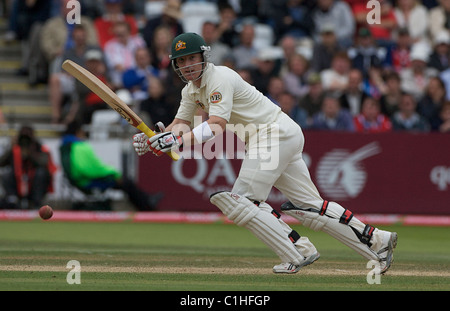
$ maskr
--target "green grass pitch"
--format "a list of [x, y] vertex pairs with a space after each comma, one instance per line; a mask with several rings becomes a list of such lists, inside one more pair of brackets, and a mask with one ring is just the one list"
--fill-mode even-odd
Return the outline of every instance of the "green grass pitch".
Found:
[[[0, 290], [88, 291], [93, 290], [210, 291], [252, 291], [379, 290], [409, 290], [450, 291], [450, 251], [449, 228], [437, 227], [379, 226], [388, 230], [398, 232], [399, 239], [394, 263], [388, 273], [380, 277], [378, 284], [369, 284], [367, 275], [370, 271], [364, 259], [324, 233], [311, 231], [301, 226], [293, 226], [301, 235], [308, 236], [322, 254], [320, 260], [304, 268], [294, 275], [274, 275], [271, 270], [272, 266], [279, 263], [279, 259], [247, 230], [230, 224], [175, 224], [122, 222], [118, 223], [60, 222], [35, 220], [31, 221], [0, 221]], [[80, 262], [80, 284], [68, 284], [67, 278], [72, 269], [66, 265], [71, 259]]]

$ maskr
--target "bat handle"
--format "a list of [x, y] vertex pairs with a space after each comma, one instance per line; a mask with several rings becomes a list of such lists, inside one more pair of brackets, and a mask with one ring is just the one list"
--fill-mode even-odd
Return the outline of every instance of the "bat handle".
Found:
[[[141, 122], [137, 127], [137, 129], [141, 130], [142, 132], [146, 134], [149, 138], [155, 135], [155, 132], [150, 129], [144, 122]], [[175, 161], [179, 160], [180, 156], [175, 152], [174, 151], [170, 151], [166, 153]]]

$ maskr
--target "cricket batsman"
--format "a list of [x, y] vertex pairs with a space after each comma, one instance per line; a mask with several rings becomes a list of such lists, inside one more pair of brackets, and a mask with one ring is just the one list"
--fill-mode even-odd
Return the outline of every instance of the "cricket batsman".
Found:
[[[230, 128], [246, 142], [246, 153], [238, 177], [230, 192], [225, 191], [212, 194], [209, 200], [215, 205], [233, 222], [248, 229], [278, 255], [282, 263], [273, 267], [274, 273], [296, 273], [304, 266], [308, 265], [319, 259], [320, 254], [310, 240], [292, 229], [280, 218], [280, 214], [265, 202], [273, 186], [280, 190], [289, 200], [281, 206], [281, 211], [297, 219], [301, 224], [314, 230], [324, 231], [358, 253], [368, 260], [374, 260], [379, 263], [381, 274], [388, 270], [393, 260], [393, 251], [397, 243], [397, 233], [381, 230], [360, 221], [348, 210], [337, 203], [322, 198], [312, 180], [302, 156], [304, 137], [300, 126], [253, 86], [246, 82], [233, 70], [224, 66], [216, 66], [208, 61], [210, 50], [202, 37], [194, 33], [183, 33], [173, 40], [170, 56], [174, 70], [187, 85], [183, 88], [181, 102], [173, 122], [160, 133], [150, 138], [143, 133], [133, 136], [133, 146], [139, 156], [151, 151], [158, 156], [168, 151], [203, 143]], [[208, 120], [193, 127], [193, 118], [199, 106], [209, 115]], [[276, 158], [276, 165], [267, 162], [269, 158]], [[236, 129], [251, 129], [242, 134]]]

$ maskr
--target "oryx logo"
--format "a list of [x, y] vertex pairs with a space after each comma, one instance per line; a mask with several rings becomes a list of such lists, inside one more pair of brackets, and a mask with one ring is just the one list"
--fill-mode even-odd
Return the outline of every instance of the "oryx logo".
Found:
[[329, 199], [342, 200], [357, 197], [363, 189], [367, 180], [367, 174], [364, 168], [362, 161], [381, 152], [381, 149], [377, 142], [373, 142], [351, 153], [347, 150], [343, 149], [335, 149], [325, 154], [318, 164], [316, 172], [317, 183], [319, 187]]

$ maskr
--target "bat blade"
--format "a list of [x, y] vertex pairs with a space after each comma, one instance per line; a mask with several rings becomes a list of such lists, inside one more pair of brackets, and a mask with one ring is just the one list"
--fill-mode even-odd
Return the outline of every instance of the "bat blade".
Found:
[[[129, 106], [126, 104], [106, 85], [98, 78], [86, 69], [70, 60], [66, 60], [62, 65], [62, 68], [74, 77], [102, 99], [107, 104], [124, 118], [129, 124], [145, 133], [149, 137], [156, 135]], [[178, 160], [180, 155], [170, 150], [167, 154], [174, 160]]]

